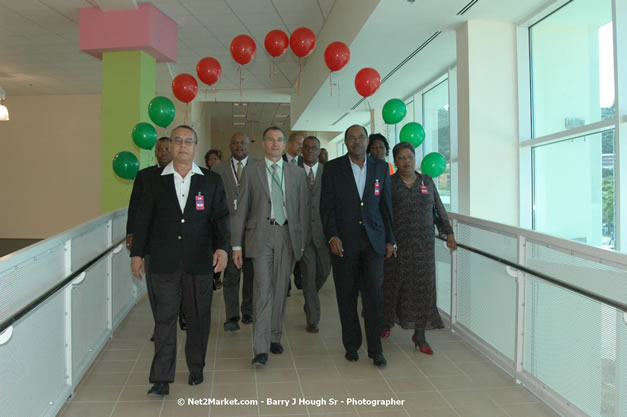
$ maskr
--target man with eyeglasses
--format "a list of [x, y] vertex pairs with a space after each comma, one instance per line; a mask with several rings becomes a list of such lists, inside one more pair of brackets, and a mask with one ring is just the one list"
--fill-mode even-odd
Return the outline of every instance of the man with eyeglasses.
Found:
[[358, 352], [362, 343], [362, 334], [357, 308], [357, 297], [361, 288], [365, 329], [368, 353], [375, 366], [382, 367], [388, 363], [383, 355], [380, 336], [383, 325], [383, 260], [395, 255], [389, 168], [386, 162], [366, 155], [368, 135], [364, 126], [352, 125], [345, 132], [345, 143], [348, 153], [325, 164], [322, 180], [320, 211], [327, 241], [332, 255], [331, 260], [342, 329], [342, 340], [346, 351], [345, 358], [349, 361], [358, 361]]
[[280, 128], [274, 126], [264, 130], [262, 144], [265, 156], [263, 160], [249, 163], [244, 170], [237, 210], [233, 218], [231, 239], [234, 263], [239, 269], [243, 265], [242, 246], [245, 246], [247, 254], [252, 260], [254, 269], [253, 292], [254, 321], [253, 334], [254, 365], [264, 366], [268, 359], [268, 350], [274, 354], [281, 354], [284, 350], [281, 344], [282, 329], [289, 278], [295, 262], [301, 258], [305, 248], [306, 232], [309, 217], [308, 196], [305, 173], [303, 169], [286, 162], [281, 158], [285, 145], [285, 136]]
[[191, 126], [181, 125], [174, 129], [170, 137], [170, 150], [173, 160], [160, 173], [156, 172], [146, 179], [146, 189], [141, 198], [138, 224], [135, 231], [131, 250], [133, 275], [141, 280], [141, 273], [145, 272], [143, 258], [146, 253], [151, 253], [151, 278], [156, 305], [155, 314], [155, 350], [149, 380], [153, 385], [148, 392], [149, 395], [162, 396], [169, 394], [169, 383], [174, 381], [176, 360], [176, 322], [181, 302], [187, 321], [185, 353], [189, 374], [188, 385], [197, 385], [203, 382], [203, 373], [211, 320], [212, 280], [213, 273], [223, 271], [226, 265], [230, 230], [230, 218], [222, 179], [219, 175], [196, 165], [193, 160], [198, 148], [197, 134]]

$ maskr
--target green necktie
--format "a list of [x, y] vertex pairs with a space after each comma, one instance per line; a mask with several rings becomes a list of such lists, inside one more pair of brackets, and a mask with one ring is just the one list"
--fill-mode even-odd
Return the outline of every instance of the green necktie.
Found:
[[238, 181], [241, 181], [241, 177], [243, 166], [241, 161], [238, 161], [237, 168], [237, 173]]
[[274, 209], [274, 213], [275, 221], [282, 226], [285, 222], [285, 216], [283, 208], [283, 193], [281, 187], [281, 183], [280, 179], [278, 175], [278, 166], [276, 163], [272, 165], [272, 171], [271, 175], [273, 180], [271, 186], [271, 197], [272, 205]]

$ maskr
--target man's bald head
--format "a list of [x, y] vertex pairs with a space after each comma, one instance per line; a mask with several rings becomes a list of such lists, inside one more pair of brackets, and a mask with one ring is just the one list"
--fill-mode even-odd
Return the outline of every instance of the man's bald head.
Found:
[[288, 139], [287, 148], [287, 152], [293, 157], [300, 155], [304, 139], [303, 135], [299, 133], [291, 133]]
[[233, 158], [239, 161], [245, 159], [248, 155], [249, 139], [246, 134], [240, 132], [236, 132], [231, 136], [230, 148]]

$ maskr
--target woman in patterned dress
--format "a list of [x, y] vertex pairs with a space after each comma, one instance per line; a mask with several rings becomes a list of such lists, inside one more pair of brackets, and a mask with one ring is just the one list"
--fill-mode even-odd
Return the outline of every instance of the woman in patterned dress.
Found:
[[393, 156], [398, 171], [391, 177], [394, 232], [398, 248], [397, 257], [386, 260], [383, 288], [384, 292], [384, 327], [382, 338], [388, 337], [393, 326], [397, 322], [403, 329], [414, 329], [412, 340], [416, 348], [427, 354], [434, 353], [425, 338], [425, 330], [444, 327], [436, 306], [435, 259], [434, 225], [437, 226], [440, 235], [446, 236], [448, 249], [456, 250], [456, 243], [447, 215], [431, 177], [415, 172], [415, 151], [410, 143], [398, 143], [393, 150]]

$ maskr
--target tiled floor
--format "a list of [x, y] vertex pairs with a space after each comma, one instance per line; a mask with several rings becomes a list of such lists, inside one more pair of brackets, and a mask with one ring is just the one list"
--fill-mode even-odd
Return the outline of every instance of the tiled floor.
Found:
[[[182, 349], [185, 333], [179, 331], [179, 347], [176, 380], [170, 387], [170, 395], [164, 399], [147, 397], [149, 370], [153, 353], [153, 345], [149, 340], [152, 330], [152, 320], [147, 299], [142, 299], [116, 331], [114, 336], [79, 386], [76, 393], [58, 415], [64, 417], [164, 417], [273, 416], [394, 417], [398, 416], [459, 417], [555, 417], [554, 413], [508, 376], [447, 330], [430, 331], [426, 334], [435, 352], [432, 357], [415, 351], [410, 338], [412, 333], [395, 327], [383, 348], [389, 365], [382, 370], [373, 366], [362, 346], [359, 362], [347, 362], [344, 358], [338, 313], [331, 277], [320, 293], [323, 315], [319, 334], [305, 333], [302, 291], [293, 290], [286, 309], [285, 328], [282, 341], [286, 351], [281, 355], [271, 355], [265, 369], [254, 369], [250, 363], [252, 356], [251, 325], [242, 325], [241, 331], [230, 333], [223, 332], [224, 310], [221, 290], [213, 298], [213, 317], [204, 383], [198, 386], [187, 386], [187, 372]], [[203, 400], [211, 399], [260, 400], [258, 405], [202, 405]], [[402, 405], [347, 404], [347, 399], [364, 400], [404, 400]], [[289, 406], [261, 404], [269, 398], [290, 400]], [[188, 398], [198, 400], [200, 405], [187, 405]], [[311, 405], [297, 404], [300, 399], [312, 400]], [[186, 405], [176, 404], [182, 399]]]

